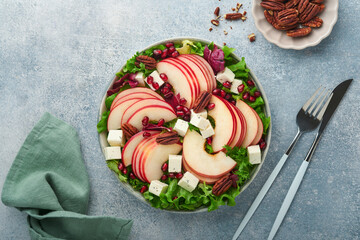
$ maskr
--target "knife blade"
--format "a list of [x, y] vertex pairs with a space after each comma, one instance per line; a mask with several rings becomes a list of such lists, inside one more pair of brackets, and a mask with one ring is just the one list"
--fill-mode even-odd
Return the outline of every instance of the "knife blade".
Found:
[[311, 158], [323, 133], [323, 132], [346, 92], [351, 83], [353, 79], [348, 80], [344, 81], [337, 86], [332, 92], [332, 96], [330, 101], [326, 109], [320, 126], [317, 134], [311, 147], [310, 148], [308, 153], [298, 171], [292, 183], [284, 200], [276, 218], [273, 225], [267, 240], [272, 240], [276, 234], [278, 229], [280, 226], [293, 200], [300, 185], [308, 167]]

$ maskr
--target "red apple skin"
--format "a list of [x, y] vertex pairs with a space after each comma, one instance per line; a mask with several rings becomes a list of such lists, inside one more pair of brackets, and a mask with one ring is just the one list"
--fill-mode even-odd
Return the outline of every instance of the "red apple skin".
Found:
[[146, 146], [142, 153], [139, 157], [139, 161], [138, 163], [140, 176], [144, 179], [144, 181], [151, 183], [150, 182], [147, 178], [145, 174], [145, 171], [144, 166], [145, 162], [148, 158], [153, 149], [157, 146], [157, 144], [154, 138], [149, 145]]
[[138, 158], [140, 154], [142, 154], [143, 149], [146, 145], [151, 143], [151, 139], [154, 137], [150, 137], [148, 138], [144, 138], [140, 143], [135, 149], [134, 153], [132, 157], [132, 168], [133, 172], [141, 181], [145, 181], [141, 176], [139, 171]]
[[257, 118], [258, 126], [257, 134], [254, 139], [252, 143], [251, 144], [251, 145], [255, 145], [258, 144], [262, 136], [263, 132], [263, 124], [259, 116], [255, 110], [253, 108], [253, 111]]
[[137, 87], [135, 88], [131, 88], [123, 91], [118, 94], [113, 101], [112, 105], [113, 104], [114, 104], [120, 99], [128, 95], [131, 95], [137, 93], [142, 93], [151, 95], [158, 99], [163, 100], [163, 99], [160, 95], [148, 88], [142, 87]]
[[120, 129], [121, 127], [121, 120], [125, 111], [131, 106], [140, 101], [144, 99], [129, 99], [120, 104], [114, 108], [110, 111], [110, 114], [107, 120], [107, 126], [108, 130], [113, 130]]
[[194, 54], [190, 54], [186, 56], [188, 56], [197, 60], [201, 63], [202, 63], [203, 67], [207, 69], [208, 74], [210, 82], [211, 91], [217, 87], [217, 85], [214, 72], [212, 68], [208, 62], [203, 58], [200, 56]]
[[236, 146], [240, 139], [243, 129], [239, 114], [235, 106], [231, 104], [227, 101], [223, 99], [222, 99], [223, 101], [227, 106], [233, 112], [233, 116], [235, 116], [236, 124], [234, 128], [233, 127], [234, 133], [233, 131], [234, 137], [229, 145], [231, 147], [232, 147]]
[[236, 142], [235, 146], [240, 147], [245, 137], [246, 133], [246, 122], [245, 118], [242, 113], [237, 107], [233, 106], [234, 111], [235, 109], [235, 114], [236, 114], [240, 122], [241, 130], [240, 128], [241, 133], [239, 137], [238, 136], [238, 141]]
[[207, 73], [199, 63], [198, 61], [192, 58], [188, 58], [186, 54], [185, 54], [177, 56], [177, 59], [182, 61], [186, 63], [190, 68], [195, 68], [194, 71], [200, 87], [200, 92], [204, 91], [211, 92], [210, 82], [208, 79]]
[[[163, 60], [157, 64], [157, 68], [159, 68], [159, 65], [163, 64], [167, 64], [171, 65], [179, 70], [186, 80], [190, 90], [190, 99], [186, 99], [187, 101], [187, 103], [185, 105], [186, 107], [191, 108], [194, 102], [194, 101], [196, 94], [196, 90], [193, 82], [188, 77], [186, 74], [184, 69], [177, 64], [172, 61], [170, 61], [168, 60], [172, 58], [168, 58]], [[180, 91], [180, 96], [181, 94], [183, 98], [184, 97], [181, 93]], [[170, 82], [170, 78], [168, 81]], [[185, 82], [184, 84], [186, 84]]]
[[129, 100], [136, 99], [140, 100], [141, 99], [156, 99], [163, 100], [156, 97], [147, 93], [133, 93], [133, 94], [125, 96], [122, 98], [117, 100], [117, 102], [113, 102], [110, 108], [110, 112], [111, 111], [119, 105]]
[[258, 130], [258, 121], [256, 115], [251, 107], [247, 104], [241, 100], [237, 100], [236, 106], [243, 114], [246, 120], [246, 127], [247, 125], [246, 135], [244, 141], [243, 141], [241, 146], [246, 148], [248, 146], [253, 142], [257, 134]]

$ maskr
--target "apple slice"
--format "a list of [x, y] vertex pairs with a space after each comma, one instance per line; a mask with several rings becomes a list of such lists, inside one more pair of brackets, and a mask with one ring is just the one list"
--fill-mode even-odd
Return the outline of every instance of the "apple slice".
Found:
[[258, 144], [262, 136], [263, 132], [263, 124], [259, 116], [255, 110], [253, 109], [252, 109], [257, 118], [258, 126], [257, 134], [251, 144], [251, 145], [255, 145]]
[[175, 155], [180, 152], [182, 148], [181, 144], [161, 145], [156, 142], [146, 147], [151, 149], [145, 154], [142, 155], [140, 162], [140, 168], [141, 168], [140, 172], [143, 173], [144, 179], [149, 183], [154, 180], [159, 180], [163, 174], [163, 172], [161, 168], [163, 164], [167, 161], [170, 155]]
[[186, 54], [185, 55], [181, 55], [177, 57], [177, 59], [182, 61], [188, 65], [193, 71], [198, 82], [200, 87], [200, 93], [204, 91], [208, 91], [208, 93], [210, 88], [209, 84], [210, 84], [207, 78], [208, 77], [207, 74], [200, 64], [195, 60], [192, 58], [188, 58]]
[[174, 90], [175, 94], [181, 94], [179, 95], [187, 100], [185, 106], [189, 108], [193, 104], [196, 93], [196, 92], [195, 88], [191, 79], [189, 79], [185, 73], [185, 70], [180, 66], [172, 61], [167, 60], [169, 59], [164, 59], [158, 63], [156, 67], [159, 73], [164, 73], [167, 75], [169, 84], [171, 84]]
[[123, 91], [118, 94], [113, 101], [112, 105], [113, 104], [114, 104], [120, 99], [128, 95], [131, 95], [137, 93], [143, 93], [154, 96], [156, 98], [163, 100], [163, 98], [157, 93], [148, 88], [142, 87], [137, 87], [135, 88], [131, 88]]
[[[135, 149], [140, 143], [144, 138], [143, 133], [144, 135], [144, 131], [141, 131], [130, 138], [126, 143], [122, 150], [122, 161], [126, 167], [130, 165], [131, 165], [132, 157], [134, 153]], [[153, 134], [158, 133], [160, 132], [156, 131], [146, 131], [153, 135]]]
[[254, 141], [258, 131], [258, 121], [256, 115], [251, 107], [247, 104], [241, 100], [236, 101], [236, 107], [242, 112], [245, 118], [246, 122], [247, 129], [246, 131], [246, 135], [241, 145], [241, 146], [246, 148], [248, 146]]
[[119, 99], [115, 102], [113, 102], [110, 108], [110, 112], [111, 111], [119, 105], [124, 102], [128, 100], [135, 99], [157, 99], [162, 100], [164, 99], [160, 99], [150, 94], [146, 93], [137, 92], [130, 95], [127, 95]]
[[206, 141], [200, 134], [195, 131], [188, 131], [184, 138], [183, 143], [183, 154], [184, 160], [189, 168], [198, 175], [209, 178], [218, 178], [224, 175], [232, 170], [236, 165], [235, 161], [229, 157], [227, 157], [225, 153], [221, 151], [215, 154], [209, 154], [205, 151], [204, 146]]
[[121, 128], [121, 120], [125, 111], [131, 106], [135, 103], [140, 101], [143, 99], [128, 99], [121, 104], [119, 105], [115, 108], [111, 110], [108, 118], [107, 125], [108, 131], [112, 130], [116, 130]]
[[240, 141], [244, 131], [244, 127], [243, 127], [240, 114], [241, 114], [240, 110], [238, 110], [235, 106], [230, 103], [226, 101], [224, 101], [231, 110], [232, 110], [235, 117], [236, 121], [235, 133], [233, 141], [229, 144], [227, 144], [231, 147], [237, 146], [238, 142]]
[[213, 184], [219, 180], [222, 176], [218, 178], [211, 178], [205, 177], [198, 175], [193, 171], [189, 168], [186, 162], [187, 161], [183, 161], [183, 166], [184, 170], [189, 172], [191, 173], [201, 181], [199, 182], [204, 182], [209, 185]]
[[206, 69], [208, 73], [208, 77], [210, 85], [210, 91], [211, 91], [217, 87], [217, 85], [214, 72], [212, 68], [208, 62], [202, 57], [195, 54], [189, 54], [187, 56], [197, 60], [198, 62], [202, 64], [202, 66]]
[[236, 110], [236, 111], [241, 123], [241, 127], [242, 129], [241, 134], [239, 138], [237, 144], [236, 142], [236, 146], [240, 147], [245, 138], [247, 129], [246, 119], [245, 118], [241, 111], [236, 107], [233, 108]]
[[208, 110], [208, 115], [212, 117], [215, 121], [215, 135], [213, 136], [212, 145], [214, 152], [218, 152], [222, 150], [224, 145], [228, 145], [232, 143], [236, 133], [236, 127], [237, 121], [235, 116], [231, 108], [227, 105], [226, 101], [219, 97], [214, 94], [211, 98], [210, 102], [215, 104], [215, 108], [209, 111]]

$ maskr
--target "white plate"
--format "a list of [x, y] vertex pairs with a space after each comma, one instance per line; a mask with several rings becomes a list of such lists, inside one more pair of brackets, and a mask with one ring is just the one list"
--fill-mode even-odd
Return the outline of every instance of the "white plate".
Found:
[[[266, 140], [267, 146], [262, 155], [262, 162], [254, 168], [251, 174], [251, 178], [242, 186], [241, 193], [245, 190], [253, 180], [259, 171], [264, 162], [265, 158], [267, 154], [270, 143], [271, 135], [271, 122], [268, 131], [268, 133], [265, 140]], [[173, 38], [160, 41], [149, 46], [144, 49], [139, 51], [140, 52], [157, 45], [162, 44], [167, 42], [171, 42], [180, 43], [181, 41], [186, 39], [194, 41], [201, 42], [208, 44], [211, 42], [203, 39], [188, 37], [180, 37], [178, 38]], [[263, 88], [258, 80], [254, 74], [250, 70], [250, 74], [257, 88], [261, 91], [265, 104], [265, 112], [267, 116], [270, 116], [270, 110], [267, 98]], [[123, 185], [127, 190], [141, 201], [149, 205], [151, 205], [144, 198], [140, 192], [134, 190], [129, 183], [123, 183]], [[98, 120], [100, 120], [102, 115], [105, 110], [106, 112], [105, 100], [107, 96], [106, 91], [113, 85], [114, 74], [111, 78], [109, 85], [106, 89], [100, 105], [99, 116]], [[107, 133], [103, 132], [103, 133], [99, 134], [99, 140], [102, 151], [105, 147], [109, 146], [107, 142]], [[168, 210], [166, 211], [186, 213], [201, 212], [207, 211], [207, 208], [203, 207], [193, 211], [188, 211]], [[127, 60], [124, 60], [124, 65], [120, 68], [118, 72], [123, 68]], [[240, 62], [241, 59], [235, 55], [234, 55]], [[134, 54], [138, 49], [134, 50]]]
[[324, 0], [325, 7], [324, 11], [318, 15], [323, 21], [323, 25], [319, 28], [313, 28], [311, 33], [307, 36], [300, 38], [294, 38], [286, 36], [286, 31], [280, 31], [275, 29], [272, 25], [268, 23], [264, 15], [264, 8], [260, 4], [263, 0], [253, 0], [252, 5], [252, 14], [257, 28], [263, 35], [268, 41], [282, 48], [300, 50], [311, 46], [315, 46], [328, 36], [329, 36], [337, 20], [338, 16], [338, 8], [339, 4], [338, 0]]

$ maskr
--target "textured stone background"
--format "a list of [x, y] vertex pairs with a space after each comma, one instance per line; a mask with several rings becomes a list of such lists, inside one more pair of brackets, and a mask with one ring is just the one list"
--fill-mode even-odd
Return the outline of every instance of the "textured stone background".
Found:
[[[230, 239], [266, 179], [296, 133], [295, 116], [301, 105], [320, 84], [331, 88], [341, 81], [350, 78], [356, 79], [324, 134], [297, 195], [277, 235], [277, 239], [359, 239], [360, 232], [360, 163], [359, 96], [360, 28], [356, 20], [360, 9], [356, 1], [340, 1], [339, 19], [330, 36], [317, 46], [302, 51], [284, 50], [267, 42], [256, 29], [250, 12], [251, 0], [242, 1], [250, 16], [246, 22], [222, 23], [220, 27], [212, 32], [208, 31], [215, 7], [220, 6], [223, 14], [236, 5], [236, 1], [165, 1], [121, 1], [109, 0], [101, 1], [87, 0], [71, 1], [1, 0], [0, 5], [0, 147], [1, 162], [0, 173], [0, 188], [10, 167], [25, 138], [45, 110], [73, 125], [78, 131], [82, 144], [82, 150], [91, 181], [91, 198], [89, 215], [109, 215], [135, 219], [130, 239]], [[125, 190], [106, 166], [99, 146], [96, 125], [100, 100], [113, 74], [136, 51], [156, 41], [174, 36], [192, 36], [212, 40], [220, 44], [224, 42], [237, 49], [235, 53], [244, 56], [266, 91], [271, 108], [273, 129], [272, 141], [267, 159], [258, 176], [244, 193], [238, 197], [236, 207], [223, 207], [215, 212], [196, 214], [179, 214], [160, 211], [143, 204]], [[267, 237], [282, 201], [316, 133], [312, 132], [303, 136], [268, 195], [243, 233], [242, 238], [263, 239]], [[0, 239], [29, 239], [25, 215], [0, 203]], [[254, 31], [257, 37], [256, 42], [250, 44], [246, 36]], [[226, 37], [223, 33], [224, 28], [230, 33]]]

